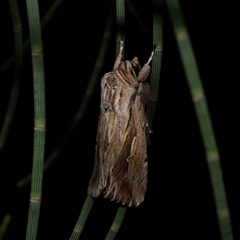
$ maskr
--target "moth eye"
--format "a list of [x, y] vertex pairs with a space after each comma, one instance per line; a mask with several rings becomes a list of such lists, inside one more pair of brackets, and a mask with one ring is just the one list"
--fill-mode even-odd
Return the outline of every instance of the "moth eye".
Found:
[[134, 57], [132, 61], [131, 62], [132, 66], [134, 69], [139, 71], [140, 69], [140, 64], [137, 57]]
[[132, 63], [131, 62], [127, 60], [127, 61], [124, 62], [124, 67], [126, 71], [131, 72], [133, 68], [132, 65]]

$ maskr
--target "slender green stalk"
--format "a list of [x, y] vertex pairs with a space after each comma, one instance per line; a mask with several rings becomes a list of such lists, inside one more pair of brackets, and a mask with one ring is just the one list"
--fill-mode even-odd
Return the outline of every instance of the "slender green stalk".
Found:
[[[48, 168], [60, 154], [65, 144], [69, 139], [81, 120], [84, 115], [87, 106], [91, 98], [97, 82], [99, 81], [99, 78], [102, 66], [104, 62], [111, 34], [111, 30], [113, 25], [114, 19], [113, 9], [111, 7], [106, 25], [104, 32], [103, 37], [96, 61], [87, 87], [84, 94], [82, 101], [76, 113], [72, 123], [67, 131], [66, 135], [64, 137], [57, 148], [50, 154], [45, 161], [44, 166], [44, 170], [48, 169]], [[25, 177], [17, 182], [17, 187], [21, 187], [28, 183], [31, 179], [31, 174], [30, 174]]]
[[106, 240], [113, 240], [115, 237], [120, 228], [124, 217], [127, 209], [126, 207], [119, 207], [118, 211], [111, 227], [105, 239]]
[[0, 226], [0, 240], [2, 240], [6, 231], [7, 231], [9, 225], [11, 221], [11, 217], [12, 218], [10, 214], [6, 214], [3, 218], [1, 223]]
[[19, 92], [19, 87], [20, 79], [22, 64], [22, 27], [18, 7], [16, 0], [9, 0], [9, 2], [11, 13], [13, 24], [14, 35], [15, 47], [15, 58], [14, 64], [15, 66], [14, 71], [13, 84], [12, 86], [10, 99], [4, 122], [0, 133], [0, 153], [5, 143], [6, 138], [8, 134], [9, 130], [17, 103]]
[[124, 41], [125, 37], [124, 31], [125, 21], [125, 0], [116, 0], [116, 26], [117, 30], [116, 43], [116, 56], [118, 56], [120, 47], [120, 41]]
[[207, 105], [196, 62], [186, 26], [184, 22], [183, 18], [179, 4], [177, 0], [167, 0], [166, 2], [169, 11], [181, 57], [184, 66], [185, 72], [192, 97], [194, 104], [195, 109], [198, 119], [200, 129], [205, 149], [206, 156], [211, 178], [214, 194], [219, 225], [220, 230], [221, 234], [223, 240], [229, 239], [233, 239], [232, 234], [232, 230], [230, 217], [229, 212], [224, 185], [218, 150], [215, 139], [213, 130]]
[[162, 8], [162, 0], [153, 0], [153, 8], [154, 12], [153, 19], [153, 44], [155, 48], [155, 53], [153, 57], [151, 70], [150, 91], [149, 99], [147, 107], [147, 116], [150, 129], [151, 128], [155, 111], [157, 98], [158, 98], [159, 85], [160, 79], [161, 64], [162, 56], [162, 16], [161, 12]]
[[26, 237], [27, 240], [32, 240], [36, 239], [40, 212], [40, 207], [42, 191], [43, 159], [44, 161], [45, 134], [45, 100], [44, 77], [44, 70], [43, 55], [42, 42], [39, 10], [38, 1], [26, 0], [28, 17], [30, 35], [31, 43], [32, 54], [33, 76], [34, 100], [34, 142], [33, 157], [32, 176], [32, 180], [30, 198], [30, 203], [28, 215], [28, 221]]
[[[41, 21], [41, 27], [44, 28], [49, 20], [50, 20], [53, 15], [59, 6], [62, 2], [62, 0], [55, 0], [50, 7], [46, 13], [43, 17]], [[11, 56], [9, 59], [4, 62], [5, 63], [0, 66], [0, 74], [4, 71], [8, 69], [11, 64], [13, 64], [14, 60], [14, 56]], [[24, 41], [23, 46], [23, 51], [24, 51], [28, 48], [30, 43], [30, 39], [28, 38]]]
[[93, 204], [93, 199], [92, 197], [88, 195], [83, 206], [82, 210], [75, 226], [72, 234], [70, 238], [70, 240], [78, 240], [84, 228], [85, 223], [87, 219]]

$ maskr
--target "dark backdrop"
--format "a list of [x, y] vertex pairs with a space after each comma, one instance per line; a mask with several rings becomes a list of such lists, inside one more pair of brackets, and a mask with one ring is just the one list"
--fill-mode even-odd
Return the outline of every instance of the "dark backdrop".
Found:
[[[149, 183], [145, 201], [137, 208], [131, 208], [127, 211], [125, 219], [116, 239], [173, 239], [179, 237], [186, 239], [220, 239], [214, 201], [208, 169], [196, 117], [183, 70], [168, 13], [164, 4], [163, 9], [163, 53], [159, 97], [151, 135], [151, 145], [148, 149], [149, 167]], [[237, 28], [234, 6], [223, 3], [207, 3], [200, 1], [180, 1], [193, 46], [199, 68], [221, 157], [221, 161], [235, 238], [239, 238], [240, 234], [238, 225], [240, 212], [239, 205], [239, 178], [236, 121], [236, 82], [238, 81]], [[43, 31], [44, 60], [45, 66], [47, 116], [46, 147], [46, 157], [57, 146], [71, 122], [82, 97], [93, 68], [110, 7], [109, 1], [89, 1], [71, 5], [71, 1], [64, 1]], [[71, 233], [85, 199], [94, 160], [94, 150], [100, 102], [100, 78], [84, 117], [71, 138], [64, 148], [60, 156], [44, 175], [42, 201], [38, 235], [38, 239], [68, 239]], [[29, 200], [30, 184], [20, 189], [16, 188], [16, 182], [31, 171], [33, 142], [33, 106], [31, 60], [31, 53], [29, 49], [25, 52], [21, 84], [21, 90], [14, 120], [5, 146], [0, 156], [0, 182], [1, 186], [0, 209], [1, 218], [6, 213], [12, 213], [12, 221], [4, 239], [25, 239]], [[131, 59], [136, 55], [142, 64], [147, 60], [152, 49], [152, 1], [134, 1], [133, 4], [148, 28], [148, 33], [144, 33], [130, 12], [126, 12], [126, 38], [125, 59]], [[96, 200], [82, 235], [82, 239], [104, 239], [117, 211], [118, 204], [102, 198]], [[13, 52], [14, 45], [9, 5], [5, 1], [0, 3], [0, 20], [1, 28], [0, 47], [1, 65]], [[0, 78], [0, 123], [2, 124], [8, 101], [13, 73], [12, 66]], [[113, 28], [112, 36], [101, 75], [111, 70], [115, 59], [115, 28]], [[23, 27], [23, 38], [29, 35], [25, 2], [19, 2]], [[40, 1], [40, 10], [42, 17], [53, 1]]]

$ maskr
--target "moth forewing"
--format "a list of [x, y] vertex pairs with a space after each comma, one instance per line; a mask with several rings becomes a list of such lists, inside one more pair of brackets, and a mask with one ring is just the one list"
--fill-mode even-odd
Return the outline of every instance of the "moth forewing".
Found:
[[144, 199], [147, 186], [147, 174], [148, 170], [147, 161], [147, 146], [146, 135], [147, 119], [145, 113], [145, 105], [149, 90], [149, 84], [145, 82], [150, 70], [149, 64], [152, 59], [154, 51], [151, 55], [147, 63], [140, 70], [140, 65], [136, 57], [131, 61], [128, 60], [124, 62], [121, 61], [123, 49], [123, 42], [121, 42], [119, 55], [115, 61], [113, 71], [104, 75], [101, 81], [101, 102], [95, 153], [95, 160], [93, 172], [90, 181], [87, 193], [93, 197], [98, 197], [101, 192], [106, 197], [129, 206], [138, 206]]

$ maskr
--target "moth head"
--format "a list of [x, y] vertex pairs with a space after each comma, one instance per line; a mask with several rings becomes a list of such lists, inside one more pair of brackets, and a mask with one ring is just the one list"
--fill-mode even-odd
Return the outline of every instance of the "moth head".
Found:
[[120, 64], [120, 68], [130, 73], [131, 73], [136, 79], [140, 70], [141, 69], [140, 64], [137, 57], [134, 57], [133, 60], [127, 60], [123, 62]]

